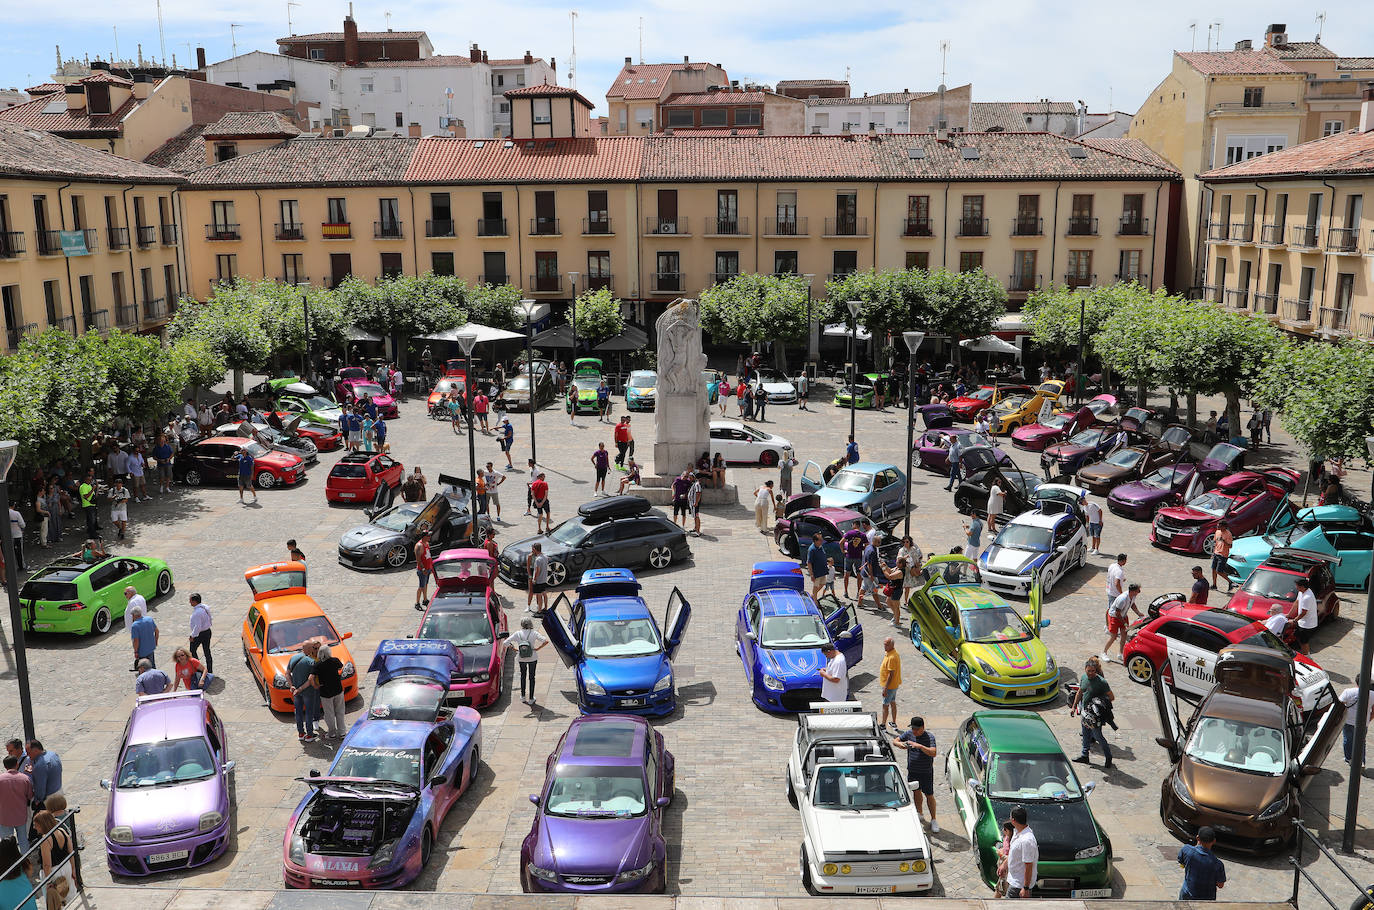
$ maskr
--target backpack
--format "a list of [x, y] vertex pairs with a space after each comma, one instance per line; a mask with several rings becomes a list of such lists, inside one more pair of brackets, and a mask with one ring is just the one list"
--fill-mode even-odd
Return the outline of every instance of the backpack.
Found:
[[534, 657], [534, 651], [529, 636], [525, 635], [518, 643], [517, 651], [518, 657], [522, 660], [528, 659]]

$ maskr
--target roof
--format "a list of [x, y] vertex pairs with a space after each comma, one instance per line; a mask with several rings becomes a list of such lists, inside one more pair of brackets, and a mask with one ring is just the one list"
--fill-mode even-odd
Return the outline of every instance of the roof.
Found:
[[1288, 59], [1315, 59], [1334, 58], [1338, 56], [1319, 42], [1291, 42], [1281, 45], [1265, 46], [1265, 50], [1281, 58]]
[[1085, 136], [1078, 137], [1077, 141], [1084, 145], [1100, 149], [1113, 154], [1120, 155], [1150, 166], [1170, 169], [1174, 166], [1139, 140], [1127, 138], [1099, 138]]
[[226, 113], [213, 123], [205, 127], [203, 134], [206, 139], [231, 138], [287, 138], [299, 135], [301, 130], [280, 113], [275, 111], [242, 111]]
[[1066, 102], [1035, 102], [972, 102], [970, 106], [969, 132], [981, 132], [996, 128], [1010, 132], [1027, 130], [1028, 125], [1025, 120], [1026, 115], [1076, 115], [1077, 109], [1072, 103]]
[[142, 102], [131, 97], [109, 114], [90, 115], [85, 105], [72, 111], [66, 107], [65, 92], [61, 95], [42, 95], [29, 102], [0, 110], [0, 119], [57, 135], [78, 138], [118, 137], [122, 132], [122, 120]]
[[567, 97], [576, 99], [582, 103], [589, 109], [593, 108], [594, 104], [584, 97], [574, 88], [564, 86], [541, 84], [512, 89], [504, 93], [507, 98]]
[[755, 593], [761, 608], [762, 616], [788, 616], [819, 615], [819, 608], [813, 599], [805, 592], [780, 587], [778, 588], [768, 588]]
[[25, 92], [33, 96], [45, 94], [50, 94], [64, 91], [65, 87], [63, 84], [52, 82], [31, 86], [25, 89]]
[[1374, 131], [1363, 133], [1348, 131], [1294, 146], [1199, 174], [1201, 180], [1249, 180], [1259, 178], [1321, 176], [1365, 176], [1374, 174]]
[[184, 182], [181, 176], [170, 171], [115, 156], [107, 152], [90, 148], [44, 131], [28, 129], [0, 118], [0, 177], [57, 178], [67, 180], [132, 183], [177, 184]]
[[1298, 72], [1276, 56], [1266, 51], [1246, 50], [1175, 52], [1177, 56], [1201, 74], [1206, 75], [1291, 74]]
[[324, 611], [310, 595], [305, 593], [279, 594], [255, 600], [252, 605], [261, 612], [269, 625], [273, 623], [314, 616], [325, 616]]
[[770, 97], [784, 97], [761, 91], [718, 91], [698, 93], [682, 93], [670, 95], [660, 103], [664, 105], [689, 106], [706, 106], [752, 104], [763, 104]]
[[201, 125], [192, 125], [168, 140], [144, 159], [145, 164], [173, 171], [179, 174], [188, 174], [207, 166], [203, 133], [206, 127]]
[[411, 182], [556, 182], [585, 180], [634, 181], [641, 171], [644, 139], [640, 137], [593, 137], [576, 139], [513, 141], [504, 140], [420, 139], [404, 179]]
[[645, 602], [639, 597], [624, 595], [597, 596], [593, 591], [592, 595], [581, 600], [584, 610], [584, 620], [599, 619], [626, 619], [647, 617], [653, 619], [652, 613]]
[[702, 62], [642, 64], [625, 64], [606, 93], [607, 98], [622, 98], [628, 100], [658, 98], [667, 90], [669, 77], [675, 72], [705, 70], [709, 64]]
[[798, 80], [781, 80], [776, 83], [776, 88], [789, 87], [811, 87], [844, 86], [849, 84], [847, 80], [825, 79], [802, 79]]
[[1028, 512], [1014, 517], [1008, 524], [1013, 524], [1041, 528], [1052, 529], [1064, 519], [1069, 517], [1068, 513], [1054, 513]]
[[[1345, 58], [1338, 58], [1335, 63], [1336, 70], [1355, 69], [1374, 69], [1374, 57], [1349, 57]], [[28, 90], [32, 93], [32, 89]]]
[[433, 55], [428, 57], [416, 60], [371, 60], [361, 65], [360, 69], [375, 68], [441, 67], [446, 66], [462, 67], [471, 66], [473, 62], [469, 57], [461, 55]]
[[667, 127], [663, 131], [652, 134], [657, 136], [680, 135], [699, 137], [703, 136], [716, 137], [743, 136], [759, 136], [764, 134], [761, 127], [737, 127], [715, 128], [680, 127]]
[[[407, 40], [428, 39], [427, 33], [423, 31], [393, 31], [389, 30], [381, 32], [365, 32], [361, 31], [357, 33], [358, 40], [363, 41]], [[278, 45], [299, 43], [305, 41], [343, 41], [345, 36], [343, 32], [322, 32], [300, 35], [293, 35], [275, 40]]]
[[381, 747], [422, 749], [434, 728], [434, 724], [417, 721], [385, 720], [365, 717], [364, 722], [356, 724], [348, 733], [348, 746], [356, 748], [372, 748]]
[[570, 723], [568, 733], [558, 757], [558, 764], [599, 765], [642, 765], [644, 761], [645, 732], [649, 725], [641, 718], [632, 715], [602, 716], [579, 716]]
[[83, 84], [90, 83], [107, 83], [129, 87], [134, 84], [131, 80], [114, 74], [105, 70], [98, 70], [78, 81]]
[[826, 98], [822, 97], [805, 99], [805, 103], [809, 106], [851, 106], [907, 104], [914, 100], [932, 96], [934, 92], [904, 92], [890, 92], [840, 98]]
[[986, 735], [991, 749], [996, 752], [1031, 754], [1049, 754], [1062, 753], [1062, 747], [1043, 719], [1036, 713], [1002, 709], [994, 711], [976, 711], [974, 717]]
[[140, 699], [133, 708], [127, 740], [128, 744], [153, 743], [172, 738], [179, 738], [203, 731], [206, 703], [198, 689], [191, 698], [191, 692], [175, 698], [158, 697], [145, 701]]
[[292, 186], [395, 185], [405, 182], [408, 168], [418, 140], [409, 138], [368, 139], [341, 140], [294, 140], [210, 166], [193, 174], [189, 184], [208, 186]]

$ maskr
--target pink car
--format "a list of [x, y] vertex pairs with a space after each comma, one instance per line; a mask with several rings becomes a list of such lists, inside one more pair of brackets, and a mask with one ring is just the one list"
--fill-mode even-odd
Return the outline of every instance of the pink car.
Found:
[[370, 399], [377, 407], [382, 415], [387, 418], [395, 418], [399, 416], [398, 407], [393, 397], [377, 383], [366, 379], [343, 379], [338, 384], [340, 402], [350, 408], [355, 403]]
[[1113, 410], [1116, 404], [1115, 396], [1101, 394], [1076, 411], [1064, 410], [1055, 413], [1046, 418], [1044, 423], [1036, 422], [1018, 428], [1012, 432], [1012, 444], [1017, 448], [1028, 451], [1043, 451], [1046, 447], [1068, 439], [1078, 432], [1093, 425]]

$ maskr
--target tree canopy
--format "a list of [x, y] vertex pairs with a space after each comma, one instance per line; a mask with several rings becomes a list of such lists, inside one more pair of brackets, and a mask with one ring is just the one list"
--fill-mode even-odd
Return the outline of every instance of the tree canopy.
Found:
[[575, 324], [578, 338], [587, 340], [594, 344], [619, 334], [624, 328], [624, 321], [621, 310], [621, 302], [612, 296], [611, 292], [605, 288], [594, 290], [585, 290], [579, 294], [574, 303]]
[[[742, 273], [702, 291], [698, 298], [698, 310], [703, 329], [717, 342], [743, 342], [754, 343], [767, 341], [798, 342], [806, 338], [807, 328], [808, 280], [802, 275], [776, 275]], [[818, 301], [812, 317], [819, 318], [825, 307], [824, 301]]]
[[1374, 344], [1352, 340], [1340, 344], [1310, 343], [1282, 343], [1274, 349], [1259, 379], [1254, 393], [1257, 400], [1279, 412], [1282, 425], [1315, 456], [1325, 458], [1348, 457], [1367, 457], [1365, 437], [1374, 433]]

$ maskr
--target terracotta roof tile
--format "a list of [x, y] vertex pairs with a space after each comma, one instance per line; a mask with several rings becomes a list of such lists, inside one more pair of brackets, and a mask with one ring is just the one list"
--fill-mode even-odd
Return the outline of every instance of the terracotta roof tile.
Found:
[[776, 88], [789, 87], [795, 88], [800, 87], [822, 87], [845, 86], [849, 84], [846, 80], [824, 79], [801, 79], [799, 80], [781, 80], [776, 83]]
[[194, 186], [299, 186], [398, 185], [403, 183], [418, 139], [404, 138], [368, 139], [298, 139], [212, 165], [191, 175], [187, 184]]
[[1200, 179], [1220, 181], [1238, 179], [1270, 178], [1283, 176], [1374, 175], [1374, 132], [1361, 133], [1349, 131], [1305, 143], [1200, 174]]
[[66, 87], [62, 84], [51, 82], [28, 87], [25, 90], [29, 95], [34, 96], [63, 92]]
[[1335, 65], [1336, 70], [1353, 70], [1374, 69], [1374, 57], [1348, 57], [1346, 58], [1337, 58]]
[[108, 71], [99, 70], [79, 80], [82, 83], [107, 83], [129, 87], [135, 84], [130, 80], [116, 75]]
[[[365, 32], [360, 31], [357, 38], [361, 41], [407, 40], [428, 39], [426, 31], [399, 31]], [[278, 45], [298, 43], [306, 41], [344, 41], [344, 32], [323, 32], [300, 35], [293, 35], [275, 40]]]
[[64, 95], [43, 95], [29, 102], [0, 110], [0, 120], [6, 121], [61, 136], [81, 138], [114, 137], [122, 134], [122, 119], [142, 102], [131, 97], [115, 111], [109, 114], [91, 116], [84, 107], [74, 110], [67, 110]]
[[594, 108], [594, 104], [584, 97], [576, 89], [564, 86], [542, 84], [517, 88], [504, 92], [506, 98], [566, 97], [576, 98], [589, 109]]
[[457, 67], [472, 66], [472, 61], [469, 57], [461, 55], [434, 55], [418, 60], [379, 60], [369, 61], [363, 65], [363, 68], [419, 68], [452, 66]]
[[207, 128], [202, 125], [193, 125], [170, 139], [144, 159], [145, 164], [161, 168], [185, 175], [208, 166], [203, 131]]
[[1175, 52], [1177, 56], [1203, 75], [1239, 75], [1296, 73], [1293, 68], [1274, 55], [1265, 51], [1246, 50], [1234, 51]]
[[626, 64], [616, 77], [612, 85], [606, 92], [607, 98], [623, 98], [627, 100], [640, 100], [662, 97], [668, 88], [669, 77], [675, 72], [704, 70], [709, 65], [703, 62], [643, 64]]
[[204, 139], [232, 138], [289, 138], [299, 135], [301, 130], [282, 115], [274, 111], [243, 111], [226, 113], [213, 123], [204, 128]]
[[721, 91], [717, 92], [691, 93], [672, 94], [661, 102], [664, 106], [724, 106], [746, 104], [763, 104], [770, 97], [781, 97], [768, 92], [756, 91], [748, 92]]
[[1338, 55], [1318, 42], [1290, 42], [1283, 45], [1269, 46], [1264, 49], [1276, 56], [1285, 59], [1321, 59], [1334, 58]]
[[[1085, 134], [1076, 138], [1080, 143], [1151, 166], [1173, 170], [1174, 166], [1151, 149], [1141, 140], [1130, 138], [1094, 138]], [[1111, 120], [1101, 126], [1111, 124]]]
[[[510, 58], [490, 59], [486, 62], [491, 66], [510, 66], [527, 65], [523, 57], [521, 58]], [[533, 63], [541, 63], [545, 62], [543, 58], [537, 56], [533, 58]]]
[[174, 184], [184, 182], [182, 177], [169, 171], [116, 156], [39, 130], [29, 129], [14, 123], [0, 122], [0, 178], [16, 176], [81, 180]]
[[591, 138], [552, 140], [481, 140], [434, 138], [421, 140], [405, 178], [410, 182], [506, 182], [631, 181], [637, 178], [641, 164], [644, 139], [640, 137], [595, 137]]
[[1044, 116], [1047, 112], [1052, 115], [1064, 116], [1076, 114], [1076, 107], [1070, 102], [1034, 102], [971, 102], [969, 131], [982, 132], [994, 129], [1011, 132], [1025, 131], [1035, 125], [1026, 123], [1026, 116]]
[[757, 136], [762, 135], [762, 129], [757, 127], [711, 128], [681, 127], [671, 127], [671, 134], [665, 131], [651, 134], [657, 136], [665, 136], [669, 135], [699, 137], [704, 136], [717, 137], [740, 136]]

